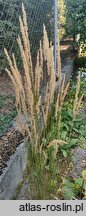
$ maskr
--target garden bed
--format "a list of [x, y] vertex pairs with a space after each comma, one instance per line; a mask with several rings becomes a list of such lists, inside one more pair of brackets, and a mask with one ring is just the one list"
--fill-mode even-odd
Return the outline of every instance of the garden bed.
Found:
[[2, 174], [4, 169], [7, 165], [7, 161], [10, 160], [10, 156], [14, 154], [18, 145], [20, 145], [23, 139], [22, 135], [20, 134], [18, 130], [16, 131], [13, 126], [9, 128], [4, 134], [1, 138], [0, 141], [0, 175]]
[[[6, 166], [6, 162], [9, 160], [11, 155], [16, 151], [16, 147], [22, 142], [23, 138], [19, 131], [18, 130], [17, 126], [16, 121], [15, 119], [15, 123], [10, 127], [9, 126], [5, 133], [4, 132], [0, 139], [0, 174], [2, 174], [2, 169]], [[64, 76], [65, 72], [67, 75], [67, 79], [69, 79], [71, 75], [71, 74], [73, 71], [73, 62], [74, 61], [70, 60], [69, 61], [68, 60], [62, 70]], [[7, 110], [5, 105], [5, 109], [8, 113], [9, 108], [9, 104], [8, 107], [8, 108]], [[58, 86], [58, 82], [56, 82], [56, 86]], [[2, 108], [3, 112], [5, 111]], [[11, 124], [10, 120], [9, 123]], [[14, 108], [14, 103], [13, 106]], [[16, 125], [16, 126], [12, 126], [15, 125]], [[12, 104], [12, 101], [11, 102]], [[5, 116], [5, 113], [4, 114]], [[10, 119], [11, 121], [11, 118]]]
[[[10, 172], [10, 168], [9, 164], [11, 160], [11, 164], [12, 166], [12, 164], [16, 157], [17, 147], [22, 145], [22, 142], [23, 138], [19, 131], [17, 127], [15, 129], [16, 122], [13, 123], [15, 124], [11, 124], [9, 128], [9, 125], [10, 124], [5, 124], [5, 127], [5, 133], [3, 129], [2, 132], [3, 136], [2, 134], [0, 141], [0, 173], [2, 181], [3, 183], [3, 175], [5, 180], [6, 174], [6, 172]], [[6, 100], [5, 102], [3, 99], [3, 104], [5, 105], [1, 107], [1, 109], [3, 113], [4, 116], [6, 111], [8, 116], [15, 110], [14, 97], [15, 99], [15, 97], [12, 84], [11, 83], [9, 80], [8, 76], [3, 89], [2, 80], [4, 83], [5, 77], [6, 76], [2, 76], [1, 78], [1, 82], [0, 87], [2, 91], [2, 94], [5, 96]], [[65, 56], [64, 61], [65, 63], [63, 69], [62, 67], [63, 74], [66, 73], [68, 77], [68, 79], [70, 78], [71, 74], [73, 71], [73, 60], [70, 54], [70, 59], [69, 57], [69, 47], [66, 47], [65, 49], [68, 54], [68, 55]], [[21, 181], [22, 179], [23, 173], [23, 169], [22, 168], [21, 178], [18, 180]], [[11, 96], [11, 101], [9, 101], [9, 97]], [[11, 118], [10, 118], [9, 123], [13, 119]], [[11, 158], [14, 157], [13, 161], [12, 162]], [[16, 190], [16, 186], [17, 186], [16, 184], [15, 188]], [[9, 197], [10, 198], [11, 198], [10, 194]], [[8, 129], [6, 129], [7, 128], [8, 126]], [[19, 183], [18, 181], [17, 184]], [[1, 187], [1, 182], [0, 185]], [[6, 198], [5, 196], [4, 199]], [[11, 107], [10, 105], [11, 103]], [[6, 197], [6, 194], [5, 195]]]
[[[5, 187], [8, 187], [8, 189], [10, 184], [10, 180], [8, 177], [9, 181], [7, 186], [7, 183], [5, 186], [4, 181], [6, 180], [7, 176], [9, 177], [8, 173], [12, 174], [11, 168], [13, 165], [16, 160], [16, 156], [17, 152], [18, 151], [21, 156], [21, 151], [25, 154], [25, 159], [27, 156], [27, 150], [22, 151], [24, 150], [23, 149], [24, 148], [27, 149], [27, 148], [28, 147], [24, 147], [23, 139], [23, 136], [19, 133], [16, 121], [15, 121], [11, 127], [7, 129], [7, 130], [3, 135], [1, 138], [0, 143], [0, 152], [1, 158], [0, 163], [1, 161], [0, 168], [1, 180], [0, 184], [0, 188], [2, 188], [2, 184], [4, 184], [4, 190], [5, 192]], [[13, 187], [12, 193], [8, 193], [7, 191], [7, 195], [6, 197], [6, 192], [2, 193], [1, 198], [2, 199], [7, 199], [8, 196], [9, 198], [10, 199], [13, 195], [13, 191], [15, 195], [15, 191], [18, 184], [22, 179], [23, 177], [23, 173], [24, 169], [23, 168], [21, 169], [17, 166], [16, 167], [20, 169], [21, 171], [21, 178], [18, 179], [17, 184], [15, 182], [15, 187]], [[72, 64], [68, 64], [68, 68], [67, 72], [68, 78], [70, 77], [72, 72], [73, 72], [73, 62], [72, 60]], [[15, 176], [19, 175], [17, 174], [18, 170], [16, 169], [15, 170]], [[63, 68], [63, 70], [65, 74], [67, 68]], [[12, 185], [12, 178], [11, 180], [11, 187]], [[25, 165], [25, 161], [24, 159], [24, 163]], [[22, 148], [22, 144], [23, 146], [23, 148]], [[6, 190], [9, 191], [9, 190], [10, 189]], [[14, 185], [14, 180], [13, 183]], [[10, 163], [10, 167], [9, 165]]]
[[[49, 199], [80, 199], [78, 200], [83, 199], [84, 195], [84, 190], [82, 186], [83, 179], [82, 178], [82, 171], [85, 170], [86, 170], [86, 139], [85, 137], [86, 131], [82, 130], [83, 132], [83, 134], [81, 140], [78, 140], [77, 147], [71, 147], [68, 152], [68, 156], [65, 158], [66, 155], [65, 154], [63, 158], [60, 151], [60, 155], [58, 155], [57, 167], [58, 171], [58, 178], [57, 193], [58, 195], [54, 197], [53, 197], [51, 193]], [[34, 194], [34, 189], [30, 190], [29, 175], [28, 170], [23, 180], [18, 186], [16, 191], [14, 195], [14, 199], [19, 200], [25, 200], [32, 199], [34, 196], [36, 198]], [[80, 115], [82, 119], [82, 123], [83, 123], [83, 119], [86, 119], [86, 99], [84, 96], [83, 101], [83, 106], [80, 112]], [[64, 182], [63, 180], [64, 178]], [[83, 124], [82, 125], [83, 127]], [[80, 136], [81, 138], [81, 135]]]
[[9, 78], [5, 72], [4, 74], [0, 74], [0, 137], [7, 128], [12, 120], [16, 115], [15, 104], [15, 96], [12, 84]]

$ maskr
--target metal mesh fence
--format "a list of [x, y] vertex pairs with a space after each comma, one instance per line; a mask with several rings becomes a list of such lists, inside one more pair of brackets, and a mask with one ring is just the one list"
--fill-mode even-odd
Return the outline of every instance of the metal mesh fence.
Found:
[[[48, 32], [49, 42], [54, 41], [54, 0], [23, 0], [23, 2], [25, 5], [27, 14], [29, 30], [29, 36], [31, 48], [32, 57], [33, 56], [35, 55], [37, 51], [39, 46], [39, 42], [43, 35], [43, 24], [45, 24], [47, 32]], [[0, 0], [0, 72], [3, 71], [6, 65], [6, 61], [3, 50], [5, 46], [8, 49], [10, 53], [13, 52], [14, 52], [18, 61], [19, 67], [21, 64], [21, 63], [19, 59], [19, 52], [16, 41], [17, 36], [19, 32], [19, 15], [21, 15], [21, 12], [22, 0]]]

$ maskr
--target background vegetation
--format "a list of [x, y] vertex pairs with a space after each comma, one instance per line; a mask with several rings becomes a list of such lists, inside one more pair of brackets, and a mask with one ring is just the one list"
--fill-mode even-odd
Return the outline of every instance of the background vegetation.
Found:
[[[3, 48], [5, 47], [11, 52], [9, 53], [16, 52], [16, 57], [18, 60], [19, 67], [21, 65], [21, 61], [19, 59], [19, 52], [18, 47], [16, 43], [16, 38], [18, 34], [19, 30], [19, 23], [18, 18], [21, 13], [21, 10], [22, 0], [8, 0], [4, 1], [0, 0], [0, 25], [0, 68], [4, 70], [6, 60], [4, 56]], [[43, 25], [44, 23], [48, 31], [49, 41], [51, 41], [51, 37], [53, 37], [54, 23], [54, 14], [53, 7], [54, 9], [54, 4], [53, 0], [51, 0], [48, 2], [45, 0], [37, 1], [33, 0], [23, 0], [23, 1], [26, 6], [28, 20], [29, 32], [29, 36], [31, 48], [31, 53], [34, 54], [36, 53], [39, 47], [39, 42], [43, 35]], [[52, 29], [51, 27], [52, 25]]]

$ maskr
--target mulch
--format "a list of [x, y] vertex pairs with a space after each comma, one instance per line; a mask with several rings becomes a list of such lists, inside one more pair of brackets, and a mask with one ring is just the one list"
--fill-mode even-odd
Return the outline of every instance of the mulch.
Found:
[[20, 132], [13, 129], [15, 128], [11, 127], [10, 127], [1, 138], [0, 141], [0, 176], [3, 172], [3, 169], [7, 166], [7, 162], [10, 158], [11, 155], [15, 153], [17, 146], [20, 145], [23, 139], [23, 136], [19, 133]]

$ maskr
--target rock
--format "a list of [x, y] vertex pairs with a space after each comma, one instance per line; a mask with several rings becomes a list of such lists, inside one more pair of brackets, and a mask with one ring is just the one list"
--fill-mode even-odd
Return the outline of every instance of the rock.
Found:
[[73, 169], [71, 173], [71, 176], [75, 178], [80, 177], [82, 172], [85, 167], [86, 169], [86, 149], [84, 149], [79, 147], [73, 150], [75, 151], [73, 153], [75, 158], [73, 162]]

